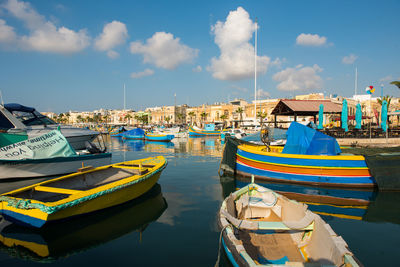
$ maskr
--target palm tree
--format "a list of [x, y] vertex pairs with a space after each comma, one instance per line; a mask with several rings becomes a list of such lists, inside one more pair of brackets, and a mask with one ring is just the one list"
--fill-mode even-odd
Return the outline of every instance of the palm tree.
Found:
[[167, 123], [168, 124], [170, 123], [168, 122], [172, 119], [171, 118], [170, 116], [166, 116], [165, 119], [165, 120]]
[[188, 113], [188, 114], [190, 118], [190, 124], [192, 124], [193, 117], [195, 117], [195, 113], [192, 111]]
[[225, 120], [229, 117], [225, 114], [224, 114], [220, 116], [220, 119], [223, 120], [223, 128], [225, 128], [226, 121], [225, 123]]
[[260, 119], [260, 126], [261, 126], [264, 119], [264, 118], [268, 115], [264, 112], [259, 111], [258, 113], [257, 111], [257, 117], [261, 118]]
[[239, 113], [240, 119], [239, 121], [241, 126], [242, 122], [242, 115], [244, 111], [242, 107], [240, 107], [234, 112]]
[[208, 114], [206, 112], [202, 112], [200, 115], [202, 119], [203, 122], [205, 122], [205, 120]]
[[81, 115], [78, 115], [77, 118], [77, 122], [79, 123], [83, 120]]
[[390, 84], [396, 85], [400, 90], [400, 81], [392, 81]]
[[180, 124], [181, 122], [182, 124], [182, 120], [184, 116], [182, 115], [184, 114], [178, 113], [176, 116]]
[[130, 119], [133, 117], [129, 114], [127, 114], [124, 119], [127, 121], [128, 121], [128, 126], [130, 122]]

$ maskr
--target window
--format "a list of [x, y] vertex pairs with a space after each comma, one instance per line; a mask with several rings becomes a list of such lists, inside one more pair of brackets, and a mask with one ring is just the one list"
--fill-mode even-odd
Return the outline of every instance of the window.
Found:
[[2, 112], [0, 112], [0, 129], [6, 129], [15, 128], [13, 124], [4, 116]]

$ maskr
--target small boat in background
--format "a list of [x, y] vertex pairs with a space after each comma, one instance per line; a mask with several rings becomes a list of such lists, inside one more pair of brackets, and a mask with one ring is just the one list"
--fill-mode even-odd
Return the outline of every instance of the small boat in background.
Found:
[[166, 142], [170, 142], [173, 138], [174, 140], [174, 135], [165, 134], [161, 133], [146, 133], [145, 136], [145, 140], [149, 141]]
[[219, 136], [221, 133], [221, 131], [219, 131], [215, 130], [215, 125], [213, 124], [206, 124], [204, 129], [201, 129], [195, 126], [190, 126], [188, 130], [189, 132], [189, 136], [192, 137], [211, 136]]
[[360, 266], [342, 237], [337, 235], [328, 224], [324, 222], [320, 216], [313, 213], [307, 209], [307, 205], [289, 199], [267, 188], [252, 183], [229, 195], [222, 203], [218, 218], [222, 231], [221, 242], [229, 259], [234, 266], [309, 266], [356, 266]]
[[122, 133], [122, 138], [125, 139], [139, 140], [143, 140], [145, 137], [145, 131], [143, 129], [139, 128], [134, 128], [134, 129], [126, 131]]
[[167, 165], [166, 159], [162, 156], [154, 157], [118, 163], [95, 168], [85, 168], [75, 173], [46, 181], [25, 187], [0, 195], [0, 210], [1, 214], [6, 220], [20, 224], [39, 228], [48, 223], [90, 213], [121, 204], [136, 198], [144, 194], [157, 183], [162, 171]]
[[125, 129], [126, 128], [122, 126], [118, 128], [118, 129], [110, 131], [109, 135], [113, 137], [122, 137], [124, 132], [128, 131]]

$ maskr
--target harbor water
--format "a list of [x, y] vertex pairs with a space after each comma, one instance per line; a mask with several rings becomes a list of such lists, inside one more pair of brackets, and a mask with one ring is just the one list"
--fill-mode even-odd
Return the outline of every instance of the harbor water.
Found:
[[[124, 141], [118, 138], [108, 138], [107, 142], [112, 154], [112, 163], [152, 156], [163, 155], [168, 159], [168, 165], [162, 173], [158, 184], [143, 197], [125, 204], [96, 213], [51, 225], [39, 230], [25, 228], [0, 221], [0, 266], [35, 266], [39, 263], [61, 266], [78, 266], [82, 265], [101, 266], [213, 266], [231, 266], [219, 246], [220, 232], [217, 223], [217, 213], [224, 198], [231, 192], [249, 182], [245, 179], [236, 179], [225, 176], [220, 177], [218, 172], [223, 146], [218, 138], [187, 138], [175, 139], [169, 143], [134, 141]], [[277, 191], [303, 197], [301, 201], [306, 202], [311, 210], [321, 215], [337, 234], [342, 236], [355, 256], [366, 266], [398, 266], [398, 256], [400, 252], [400, 192], [380, 192], [356, 190], [330, 189], [289, 185], [262, 184]], [[44, 180], [44, 179], [30, 179], [0, 183], [0, 193]], [[348, 198], [354, 200], [344, 205], [338, 205], [330, 200]]]

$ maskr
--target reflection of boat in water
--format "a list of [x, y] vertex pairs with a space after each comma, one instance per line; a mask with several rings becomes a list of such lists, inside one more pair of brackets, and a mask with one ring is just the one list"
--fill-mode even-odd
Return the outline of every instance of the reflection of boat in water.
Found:
[[155, 141], [147, 141], [146, 139], [145, 145], [146, 147], [153, 146], [153, 147], [156, 146], [162, 147], [171, 148], [175, 146], [174, 143], [170, 142], [163, 142], [159, 141], [161, 142]]
[[133, 231], [137, 231], [141, 234], [151, 222], [156, 221], [166, 209], [167, 205], [166, 201], [162, 195], [160, 185], [156, 184], [151, 190], [139, 198], [121, 205], [86, 216], [63, 222], [59, 224], [49, 225], [41, 229], [33, 229], [27, 228], [14, 224], [0, 225], [1, 230], [0, 235], [0, 250], [4, 251], [12, 256], [35, 261], [50, 261], [98, 246], [125, 235]]
[[[378, 192], [371, 190], [342, 189], [334, 188], [324, 188], [293, 184], [279, 183], [270, 183], [257, 181], [258, 184], [271, 189], [287, 197], [307, 204], [310, 210], [318, 214], [350, 219], [362, 220], [367, 212], [368, 207], [375, 199], [378, 193]], [[250, 178], [238, 178], [234, 179], [227, 176], [221, 177], [221, 182], [223, 189], [223, 195], [225, 197], [238, 188], [241, 188], [250, 183]]]
[[143, 140], [124, 140], [124, 144], [125, 144], [131, 149], [129, 150], [136, 151], [143, 151], [143, 149], [145, 145], [145, 141]]

